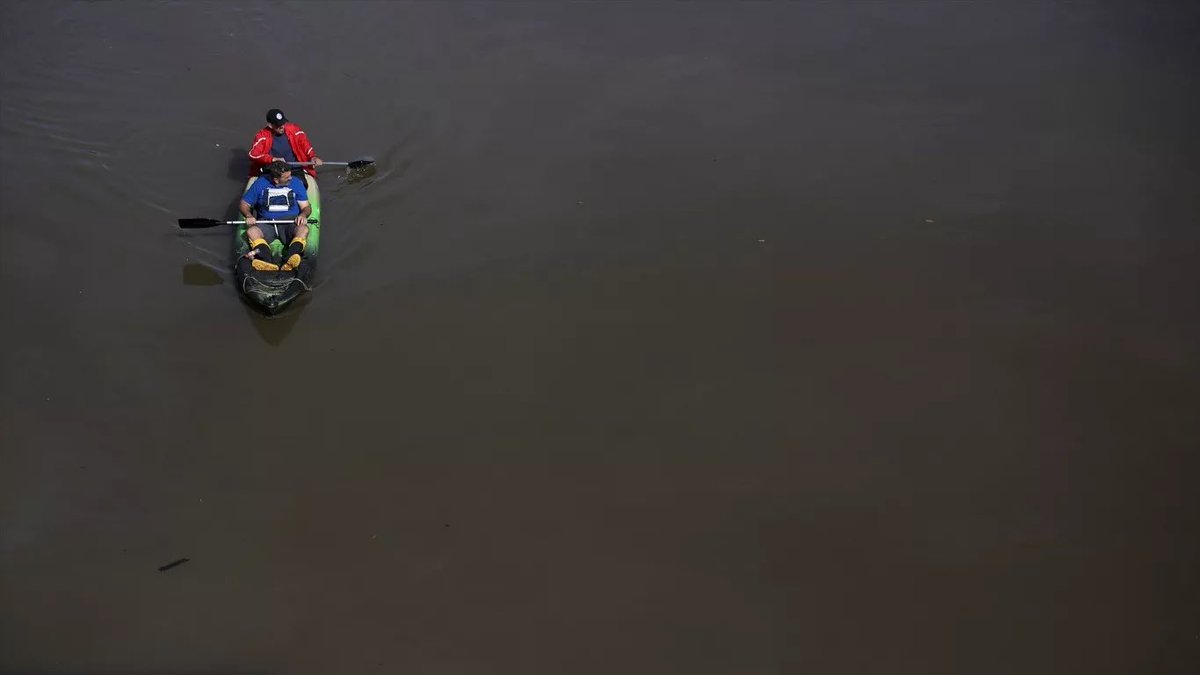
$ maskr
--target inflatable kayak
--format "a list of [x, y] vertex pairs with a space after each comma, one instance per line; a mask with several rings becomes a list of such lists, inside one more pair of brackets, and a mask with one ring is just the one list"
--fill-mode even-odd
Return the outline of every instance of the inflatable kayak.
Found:
[[[301, 264], [297, 269], [289, 271], [264, 271], [254, 269], [246, 255], [249, 250], [249, 243], [246, 237], [247, 226], [243, 223], [236, 227], [234, 237], [235, 269], [235, 282], [242, 297], [249, 303], [267, 314], [276, 314], [311, 287], [311, 280], [315, 271], [320, 242], [321, 218], [320, 194], [316, 178], [306, 174], [300, 174], [307, 182], [307, 191], [312, 212], [309, 221], [309, 232]], [[285, 247], [277, 236], [270, 244], [273, 254], [280, 257]], [[243, 195], [257, 178], [250, 178], [242, 192]], [[266, 229], [273, 225], [261, 224], [261, 228]]]

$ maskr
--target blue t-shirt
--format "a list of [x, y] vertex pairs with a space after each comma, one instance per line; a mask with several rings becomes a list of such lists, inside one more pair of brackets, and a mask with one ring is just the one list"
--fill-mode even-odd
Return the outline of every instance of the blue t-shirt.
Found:
[[298, 161], [291, 146], [286, 134], [273, 135], [273, 140], [272, 144], [271, 155], [278, 158], [281, 157], [288, 162], [294, 162]]
[[302, 212], [298, 202], [304, 201], [309, 200], [303, 180], [293, 176], [285, 187], [276, 187], [269, 176], [260, 176], [245, 193], [242, 199], [254, 209], [256, 218], [269, 219], [293, 219]]

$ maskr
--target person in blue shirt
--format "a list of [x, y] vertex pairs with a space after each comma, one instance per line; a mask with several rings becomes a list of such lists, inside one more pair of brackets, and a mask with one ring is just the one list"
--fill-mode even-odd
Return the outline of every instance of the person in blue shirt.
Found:
[[[290, 271], [299, 266], [309, 230], [307, 221], [312, 211], [304, 181], [293, 176], [290, 166], [281, 161], [276, 161], [268, 166], [265, 173], [254, 182], [243, 196], [238, 207], [247, 224], [246, 236], [250, 243], [250, 251], [246, 254], [254, 269], [265, 271]], [[268, 244], [279, 237], [286, 247], [281, 265], [278, 258], [272, 255]], [[289, 220], [288, 224], [275, 224], [259, 227], [256, 222], [260, 218], [266, 220]]]

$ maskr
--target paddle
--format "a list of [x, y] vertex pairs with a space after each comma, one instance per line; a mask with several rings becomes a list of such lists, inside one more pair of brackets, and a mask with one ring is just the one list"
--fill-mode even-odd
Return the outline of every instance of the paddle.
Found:
[[[366, 157], [347, 162], [324, 161], [322, 166], [344, 166], [350, 169], [360, 169], [374, 164], [375, 160], [373, 158]], [[308, 166], [313, 166], [314, 162], [288, 162], [289, 166], [297, 166], [301, 167]]]
[[[214, 219], [194, 218], [189, 218], [185, 219], [178, 219], [178, 224], [180, 228], [190, 229], [215, 227], [223, 225], [238, 225], [245, 224], [246, 221], [242, 220], [222, 221]], [[294, 219], [286, 220], [257, 220], [255, 224], [284, 224], [295, 223]], [[316, 218], [311, 218], [307, 220], [311, 224], [315, 224], [319, 222]]]

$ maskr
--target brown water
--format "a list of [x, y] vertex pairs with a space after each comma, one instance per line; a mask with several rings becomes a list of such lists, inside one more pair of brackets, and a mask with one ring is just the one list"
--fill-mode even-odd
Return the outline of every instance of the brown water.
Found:
[[[997, 3], [579, 4], [8, 2], [0, 6], [0, 366], [0, 671], [48, 673], [974, 673], [1185, 673], [1200, 662], [1200, 419], [1195, 56], [1199, 13], [1182, 5]], [[278, 106], [307, 129], [325, 160], [375, 156], [378, 170], [362, 181], [322, 172], [325, 224], [318, 286], [304, 305], [276, 320], [261, 319], [239, 302], [229, 278], [227, 230], [179, 232], [177, 217], [225, 217], [245, 174], [244, 151], [267, 108]]]

